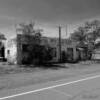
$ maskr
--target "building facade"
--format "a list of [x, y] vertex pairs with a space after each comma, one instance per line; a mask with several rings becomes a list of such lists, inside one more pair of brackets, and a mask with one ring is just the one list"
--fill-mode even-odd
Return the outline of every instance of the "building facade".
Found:
[[[6, 57], [8, 61], [8, 62], [16, 64], [22, 64], [23, 56], [23, 55], [27, 56], [28, 54], [26, 47], [29, 45], [34, 46], [34, 44], [38, 44], [38, 42], [40, 42], [40, 45], [43, 46], [49, 47], [52, 48], [53, 58], [51, 61], [52, 62], [59, 62], [59, 60], [60, 56], [61, 56], [63, 61], [64, 59], [67, 63], [68, 58], [70, 60], [76, 60], [78, 57], [77, 51], [76, 44], [67, 39], [62, 39], [61, 42], [61, 54], [59, 52], [59, 39], [57, 38], [43, 37], [42, 36], [40, 41], [38, 40], [38, 36], [37, 39], [33, 36], [25, 37], [24, 35], [18, 34], [16, 38], [14, 39], [9, 40], [7, 44], [6, 51]], [[33, 52], [34, 54], [34, 51]]]

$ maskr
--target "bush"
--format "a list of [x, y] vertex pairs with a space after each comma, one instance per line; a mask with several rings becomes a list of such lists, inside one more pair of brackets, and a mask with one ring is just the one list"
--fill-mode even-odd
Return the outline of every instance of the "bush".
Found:
[[32, 45], [34, 46], [31, 45], [29, 46], [28, 47], [28, 51], [23, 53], [23, 58], [22, 63], [25, 64], [41, 64], [46, 63], [51, 60], [52, 60], [52, 56], [53, 58], [52, 53], [50, 47], [48, 49], [46, 46], [36, 45]]

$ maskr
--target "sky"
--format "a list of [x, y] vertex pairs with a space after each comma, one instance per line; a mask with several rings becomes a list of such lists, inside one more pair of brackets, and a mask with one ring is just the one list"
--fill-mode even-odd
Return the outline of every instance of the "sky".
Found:
[[44, 31], [43, 35], [56, 37], [57, 35], [58, 37], [58, 26], [61, 25], [62, 27], [62, 37], [66, 37], [66, 29], [67, 31], [67, 35], [68, 35], [73, 32], [76, 28], [86, 21], [90, 20], [99, 19], [100, 19], [100, 0], [0, 0], [0, 32], [5, 34], [7, 38], [10, 38], [16, 35], [15, 29], [15, 25], [20, 23], [25, 22], [33, 21], [36, 23], [36, 27], [38, 28], [42, 28]]

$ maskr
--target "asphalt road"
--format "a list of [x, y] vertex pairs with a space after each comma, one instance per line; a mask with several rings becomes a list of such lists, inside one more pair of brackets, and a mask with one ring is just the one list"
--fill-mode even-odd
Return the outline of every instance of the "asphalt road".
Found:
[[[79, 76], [70, 79], [66, 79], [54, 82], [50, 82], [36, 85], [29, 86], [27, 87], [23, 87], [19, 89], [18, 89], [3, 91], [0, 92], [0, 100], [100, 100], [100, 90], [99, 92], [100, 86], [100, 73], [98, 73], [94, 74], [81, 76], [77, 77]], [[94, 92], [95, 90], [95, 96], [92, 92]], [[84, 97], [81, 96], [84, 95]], [[88, 93], [90, 93], [91, 91], [91, 94]], [[90, 95], [87, 95], [88, 94]]]

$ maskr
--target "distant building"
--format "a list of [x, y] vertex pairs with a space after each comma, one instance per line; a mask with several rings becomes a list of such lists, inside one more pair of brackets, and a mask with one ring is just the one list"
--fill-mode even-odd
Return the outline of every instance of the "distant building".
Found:
[[[30, 45], [33, 44], [31, 45], [38, 43], [38, 41], [33, 37], [35, 36], [31, 36], [29, 37], [30, 39], [30, 41], [28, 41], [28, 38], [24, 37], [24, 35], [18, 34], [16, 38], [9, 40], [6, 47], [6, 57], [8, 61], [8, 62], [16, 64], [22, 64], [23, 51], [25, 51], [25, 47], [30, 44]], [[77, 52], [76, 43], [74, 43], [67, 39], [62, 39], [61, 42], [61, 53], [62, 59], [66, 61], [66, 63], [68, 59], [71, 60], [76, 60], [78, 57]], [[54, 62], [58, 62], [59, 60], [60, 55], [59, 50], [59, 40], [58, 38], [42, 37], [41, 38], [41, 43], [40, 41], [41, 46], [45, 45], [51, 47], [53, 51], [54, 54], [53, 57], [52, 61]], [[34, 54], [34, 51], [33, 52]]]
[[12, 63], [17, 64], [17, 39], [15, 38], [13, 39], [12, 39], [8, 41], [7, 40], [5, 51], [5, 57], [6, 57], [8, 62]]

